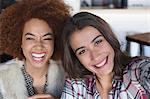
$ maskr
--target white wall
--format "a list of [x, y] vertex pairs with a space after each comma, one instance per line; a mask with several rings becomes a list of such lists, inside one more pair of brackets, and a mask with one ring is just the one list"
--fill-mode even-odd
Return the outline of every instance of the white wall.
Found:
[[[95, 14], [101, 17], [110, 24], [110, 25], [117, 36], [122, 46], [122, 50], [125, 50], [126, 45], [126, 41], [125, 39], [126, 35], [133, 34], [137, 33], [150, 32], [150, 9], [121, 9], [96, 9], [81, 9], [81, 11], [87, 11]], [[134, 56], [138, 55], [139, 48], [138, 44], [134, 43], [131, 43], [131, 55]], [[146, 56], [150, 56], [150, 47], [145, 47]]]
[[80, 0], [64, 0], [65, 3], [71, 7], [70, 12], [72, 15], [73, 15], [78, 12], [80, 11]]

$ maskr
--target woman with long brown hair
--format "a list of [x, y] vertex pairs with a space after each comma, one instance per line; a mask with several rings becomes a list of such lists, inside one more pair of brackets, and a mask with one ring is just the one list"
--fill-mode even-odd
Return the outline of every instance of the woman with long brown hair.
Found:
[[65, 87], [61, 98], [64, 99], [147, 99], [150, 94], [150, 58], [146, 57], [140, 57], [132, 58], [126, 55], [121, 51], [119, 43], [113, 32], [107, 22], [106, 22], [101, 18], [91, 13], [85, 12], [81, 12], [76, 14], [67, 21], [62, 34], [62, 50], [63, 55], [62, 59], [63, 65], [69, 77], [66, 81]]

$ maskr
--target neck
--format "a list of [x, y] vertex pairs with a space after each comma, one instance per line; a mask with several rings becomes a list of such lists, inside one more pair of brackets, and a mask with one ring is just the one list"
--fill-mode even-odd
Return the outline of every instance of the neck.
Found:
[[34, 78], [40, 79], [41, 78], [46, 75], [46, 74], [48, 70], [48, 63], [46, 66], [42, 66], [42, 68], [37, 68], [33, 66], [31, 66], [27, 64], [26, 63], [26, 67], [25, 67], [28, 74], [29, 74]]
[[104, 93], [108, 93], [112, 87], [112, 85], [113, 73], [109, 74], [111, 75], [106, 75], [100, 76], [100, 77], [96, 75], [96, 86], [99, 92], [102, 93], [103, 92]]

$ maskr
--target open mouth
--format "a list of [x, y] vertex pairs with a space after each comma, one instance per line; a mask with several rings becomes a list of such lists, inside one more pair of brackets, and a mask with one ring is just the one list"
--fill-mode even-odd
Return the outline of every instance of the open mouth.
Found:
[[100, 62], [94, 65], [95, 67], [100, 68], [104, 66], [107, 62], [108, 60], [108, 56]]
[[42, 62], [43, 61], [46, 54], [45, 52], [41, 53], [32, 53], [31, 56], [32, 54], [32, 59], [36, 62]]

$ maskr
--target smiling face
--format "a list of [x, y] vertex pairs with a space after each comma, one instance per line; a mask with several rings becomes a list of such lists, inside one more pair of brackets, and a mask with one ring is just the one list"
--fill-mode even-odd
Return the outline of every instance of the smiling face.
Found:
[[38, 18], [34, 18], [26, 22], [23, 30], [22, 41], [22, 45], [21, 45], [23, 52], [24, 55], [26, 60], [26, 65], [29, 66], [37, 67], [39, 68], [44, 66], [48, 66], [48, 62], [51, 57], [53, 53], [54, 47], [54, 37], [53, 37], [54, 35], [52, 30], [49, 26], [48, 23], [43, 20], [37, 19]]
[[113, 70], [114, 64], [114, 51], [113, 49], [100, 32], [95, 28], [91, 26], [88, 26], [80, 30], [75, 31], [70, 37], [70, 43], [71, 47], [79, 60], [85, 67], [86, 68], [90, 71], [94, 73], [96, 73], [96, 75], [100, 77], [106, 75], [111, 75]]

